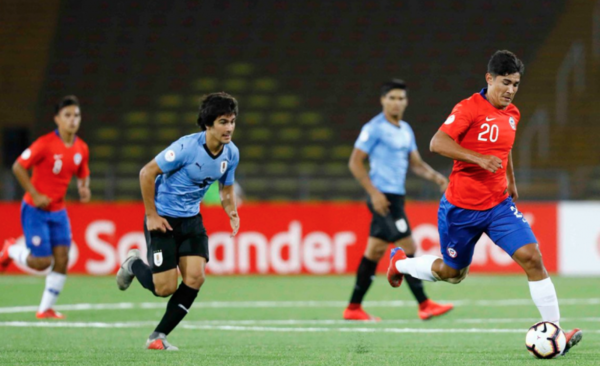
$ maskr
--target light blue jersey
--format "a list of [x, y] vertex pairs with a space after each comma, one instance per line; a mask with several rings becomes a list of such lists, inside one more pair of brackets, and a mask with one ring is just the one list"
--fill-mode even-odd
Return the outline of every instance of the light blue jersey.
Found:
[[382, 112], [376, 116], [364, 125], [354, 147], [366, 152], [369, 156], [370, 170], [370, 178], [374, 186], [382, 192], [403, 195], [405, 195], [405, 180], [409, 163], [409, 156], [411, 152], [417, 150], [417, 147], [414, 134], [409, 124], [400, 120], [400, 126], [396, 126], [387, 120]]
[[226, 144], [218, 155], [213, 155], [206, 145], [206, 132], [201, 132], [182, 137], [157, 155], [155, 159], [163, 173], [156, 178], [155, 201], [157, 211], [160, 216], [177, 217], [191, 217], [199, 214], [199, 204], [207, 190], [214, 181], [218, 180], [225, 186], [233, 185], [235, 170], [239, 162], [239, 151], [233, 142]]

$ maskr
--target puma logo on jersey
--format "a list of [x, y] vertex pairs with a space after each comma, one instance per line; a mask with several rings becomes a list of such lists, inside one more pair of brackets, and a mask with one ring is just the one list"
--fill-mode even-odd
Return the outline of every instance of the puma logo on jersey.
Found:
[[497, 118], [492, 118], [486, 117], [486, 121], [492, 121], [496, 119]]

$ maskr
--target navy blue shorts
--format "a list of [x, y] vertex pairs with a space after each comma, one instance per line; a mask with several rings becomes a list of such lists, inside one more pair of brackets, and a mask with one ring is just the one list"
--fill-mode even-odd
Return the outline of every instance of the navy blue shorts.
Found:
[[475, 245], [483, 233], [487, 234], [492, 241], [512, 257], [515, 251], [525, 245], [538, 242], [530, 226], [510, 197], [491, 209], [482, 211], [465, 209], [457, 207], [448, 202], [444, 194], [441, 200], [438, 212], [438, 227], [442, 254], [445, 263], [451, 267], [458, 270], [468, 267], [471, 263], [474, 251]]
[[23, 202], [21, 209], [21, 222], [25, 237], [27, 248], [31, 250], [31, 255], [35, 257], [45, 257], [52, 256], [52, 248], [56, 246], [70, 246], [71, 242], [71, 229], [69, 220], [66, 209], [55, 211], [46, 211], [35, 207]]

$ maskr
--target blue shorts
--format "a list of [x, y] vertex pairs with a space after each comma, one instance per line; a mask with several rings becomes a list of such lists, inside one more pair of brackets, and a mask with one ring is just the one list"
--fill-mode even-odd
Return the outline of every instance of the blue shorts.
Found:
[[448, 202], [444, 194], [441, 200], [438, 212], [438, 227], [442, 254], [445, 263], [451, 267], [458, 270], [468, 267], [471, 263], [474, 251], [475, 245], [483, 233], [487, 234], [493, 242], [512, 257], [515, 251], [526, 244], [538, 242], [529, 224], [518, 210], [510, 197], [491, 209], [481, 211], [464, 209], [455, 206]]
[[52, 256], [52, 248], [56, 246], [70, 246], [71, 242], [71, 229], [69, 220], [66, 209], [51, 212], [42, 210], [23, 202], [21, 209], [21, 221], [26, 241], [26, 247], [31, 250], [31, 255], [35, 257], [45, 257]]

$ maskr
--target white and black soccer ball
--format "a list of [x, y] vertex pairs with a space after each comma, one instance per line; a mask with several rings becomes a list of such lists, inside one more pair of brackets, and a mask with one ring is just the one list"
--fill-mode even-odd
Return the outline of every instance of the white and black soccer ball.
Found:
[[526, 337], [526, 348], [534, 357], [542, 359], [551, 359], [563, 353], [566, 345], [566, 336], [560, 327], [552, 322], [542, 321], [531, 326], [528, 331]]

